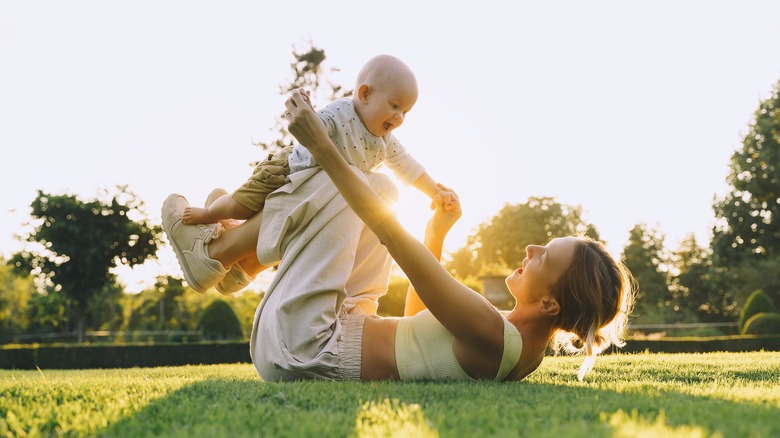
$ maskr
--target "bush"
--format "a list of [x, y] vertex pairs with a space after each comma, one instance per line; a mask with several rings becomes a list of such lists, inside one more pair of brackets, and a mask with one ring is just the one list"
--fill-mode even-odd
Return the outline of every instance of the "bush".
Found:
[[206, 308], [200, 318], [198, 325], [198, 329], [202, 331], [204, 339], [212, 340], [241, 339], [243, 335], [240, 322], [232, 308], [227, 302], [220, 300], [215, 300]]
[[762, 334], [780, 334], [780, 313], [768, 312], [764, 312], [753, 315], [745, 324], [744, 329], [744, 334], [753, 334], [757, 335]]
[[378, 303], [378, 308], [377, 313], [381, 316], [403, 316], [405, 307], [405, 301], [409, 284], [409, 280], [404, 277], [399, 277], [393, 276], [390, 280], [387, 293], [379, 298]]
[[754, 292], [750, 295], [742, 309], [738, 323], [740, 333], [744, 334], [747, 321], [752, 317], [759, 313], [773, 313], [777, 311], [772, 301], [769, 296], [759, 289]]

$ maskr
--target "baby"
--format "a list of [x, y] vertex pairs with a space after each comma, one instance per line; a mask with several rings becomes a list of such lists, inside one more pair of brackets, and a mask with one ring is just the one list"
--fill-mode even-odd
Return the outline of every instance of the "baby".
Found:
[[[440, 195], [446, 208], [451, 208], [458, 195], [437, 184], [421, 165], [406, 150], [391, 132], [401, 126], [407, 114], [415, 104], [418, 96], [417, 81], [409, 67], [397, 58], [387, 55], [379, 55], [369, 60], [358, 73], [353, 97], [335, 100], [317, 113], [328, 129], [329, 135], [348, 163], [367, 173], [386, 163], [402, 183], [413, 186], [432, 199]], [[222, 195], [205, 208], [187, 207], [182, 214], [182, 222], [186, 224], [202, 224], [213, 223], [234, 219], [247, 219], [261, 210], [268, 195], [288, 181], [288, 174], [318, 166], [306, 148], [299, 144], [285, 148], [257, 165], [251, 178], [231, 195]]]

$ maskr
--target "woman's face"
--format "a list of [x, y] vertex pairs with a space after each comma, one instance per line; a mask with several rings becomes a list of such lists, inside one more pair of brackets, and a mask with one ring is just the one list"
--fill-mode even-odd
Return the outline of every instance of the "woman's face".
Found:
[[527, 255], [521, 266], [506, 278], [506, 284], [511, 294], [516, 299], [518, 304], [525, 303], [532, 303], [549, 294], [550, 288], [561, 276], [571, 264], [575, 248], [579, 241], [573, 237], [566, 237], [552, 240], [546, 246], [530, 245], [526, 247]]

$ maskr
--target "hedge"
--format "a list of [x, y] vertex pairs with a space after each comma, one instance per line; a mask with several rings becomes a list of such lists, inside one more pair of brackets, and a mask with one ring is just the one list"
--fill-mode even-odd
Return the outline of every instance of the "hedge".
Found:
[[634, 339], [628, 339], [623, 349], [611, 348], [611, 352], [632, 353], [650, 352], [655, 353], [696, 353], [719, 352], [774, 351], [780, 351], [780, 335], [737, 335], [733, 336], [707, 337], [690, 337], [664, 338], [656, 340]]
[[251, 362], [248, 343], [244, 341], [181, 344], [177, 343], [153, 344], [95, 345], [37, 345], [13, 346], [0, 348], [0, 369], [81, 369], [147, 367]]
[[[75, 369], [149, 367], [231, 363], [250, 363], [249, 348], [247, 341], [183, 344], [72, 345], [60, 345], [56, 346], [42, 345], [0, 347], [0, 369]], [[620, 349], [612, 348], [605, 353], [640, 353], [644, 352], [661, 353], [688, 353], [766, 351], [780, 351], [780, 335], [741, 335], [733, 336], [698, 338], [669, 338], [657, 340], [629, 339], [625, 347]]]

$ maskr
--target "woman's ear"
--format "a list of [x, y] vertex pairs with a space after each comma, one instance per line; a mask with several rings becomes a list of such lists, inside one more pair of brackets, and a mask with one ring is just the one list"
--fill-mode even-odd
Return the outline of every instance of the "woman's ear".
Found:
[[357, 92], [357, 96], [360, 102], [364, 104], [367, 103], [368, 97], [371, 91], [371, 89], [368, 85], [364, 84], [361, 84], [358, 89]]
[[558, 302], [552, 297], [548, 296], [541, 299], [539, 307], [541, 311], [545, 314], [550, 316], [554, 316], [558, 315], [560, 311], [560, 307]]

